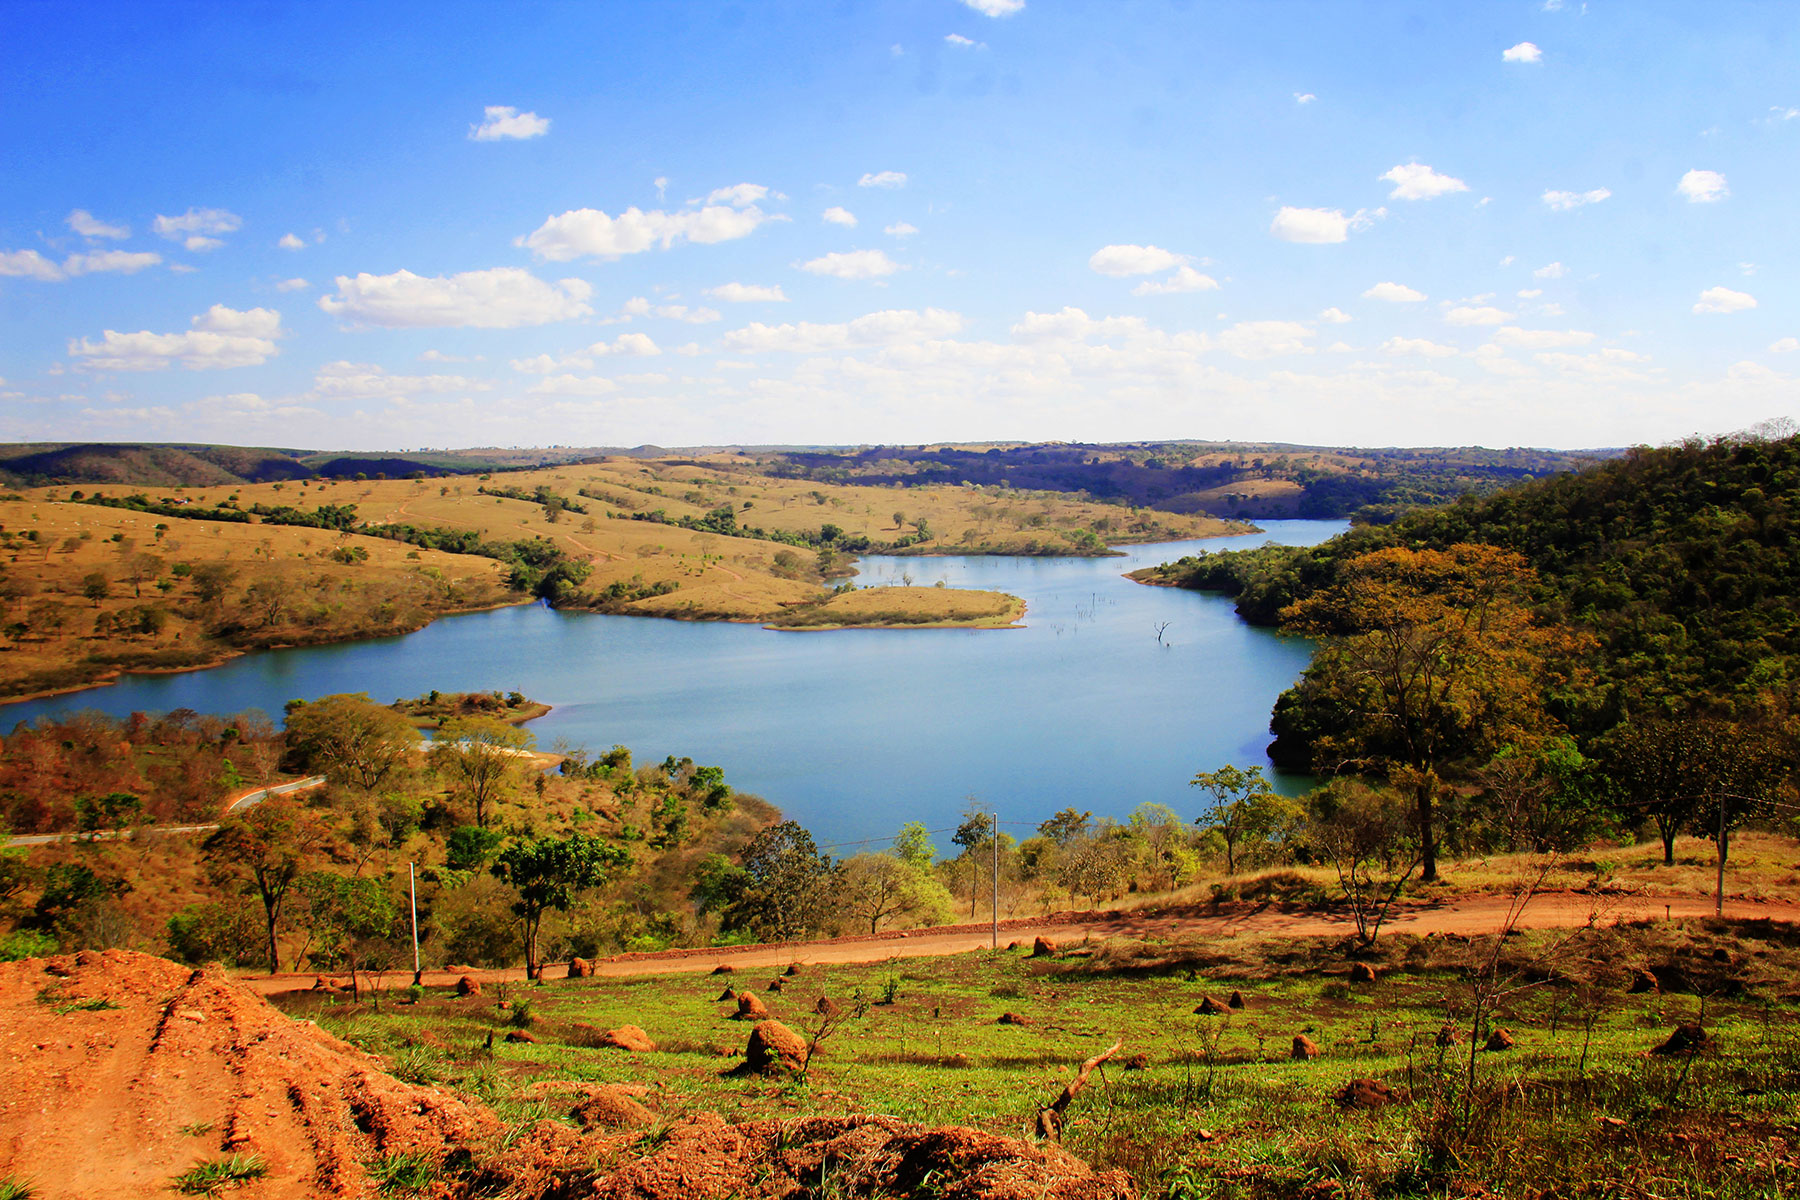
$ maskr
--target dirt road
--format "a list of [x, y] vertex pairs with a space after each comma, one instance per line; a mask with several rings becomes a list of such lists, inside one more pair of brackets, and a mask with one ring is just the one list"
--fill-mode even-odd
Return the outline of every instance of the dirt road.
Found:
[[[797, 943], [679, 950], [614, 956], [594, 962], [596, 976], [620, 977], [709, 972], [723, 964], [740, 971], [783, 967], [790, 963], [867, 963], [899, 958], [953, 955], [990, 947], [990, 925], [983, 923]], [[1244, 905], [1219, 911], [1197, 908], [1125, 913], [1066, 913], [1049, 918], [1002, 921], [998, 935], [1001, 946], [1045, 937], [1061, 945], [1112, 938], [1195, 938], [1347, 936], [1355, 930], [1348, 913], [1286, 912], [1272, 906]], [[1516, 924], [1528, 928], [1559, 928], [1647, 919], [1679, 919], [1714, 915], [1712, 898], [1689, 895], [1597, 895], [1556, 891], [1534, 897]], [[1480, 934], [1496, 932], [1505, 923], [1512, 901], [1506, 895], [1482, 895], [1396, 907], [1383, 932]], [[1800, 903], [1727, 900], [1726, 917], [1800, 922]], [[315, 974], [245, 975], [240, 982], [265, 995], [309, 988]], [[425, 971], [423, 982], [430, 986], [449, 986], [466, 973], [484, 982], [523, 980], [524, 970]], [[406, 972], [391, 972], [388, 986], [406, 983]], [[563, 977], [563, 965], [548, 966], [546, 978]]]

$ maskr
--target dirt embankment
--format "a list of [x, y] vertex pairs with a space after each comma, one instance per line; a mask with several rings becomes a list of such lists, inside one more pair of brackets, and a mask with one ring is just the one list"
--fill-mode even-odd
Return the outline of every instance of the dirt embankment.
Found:
[[526, 1200], [590, 1196], [632, 1200], [722, 1200], [729, 1197], [821, 1198], [911, 1195], [930, 1185], [936, 1195], [967, 1200], [1132, 1200], [1132, 1188], [1120, 1172], [1095, 1173], [1064, 1151], [960, 1127], [925, 1129], [882, 1117], [852, 1116], [728, 1124], [712, 1112], [689, 1115], [655, 1129], [614, 1132], [545, 1119], [511, 1131], [485, 1107], [436, 1088], [408, 1085], [386, 1073], [380, 1061], [304, 1022], [294, 1021], [222, 975], [131, 952], [109, 951], [0, 965], [0, 1176], [28, 1182], [42, 1199], [111, 1200], [168, 1194], [173, 1179], [197, 1165], [255, 1155], [265, 1169], [230, 1192], [247, 1200], [372, 1197], [384, 1194], [372, 1169], [403, 1156], [427, 1165], [431, 1181], [411, 1194], [443, 1199], [504, 1194]]

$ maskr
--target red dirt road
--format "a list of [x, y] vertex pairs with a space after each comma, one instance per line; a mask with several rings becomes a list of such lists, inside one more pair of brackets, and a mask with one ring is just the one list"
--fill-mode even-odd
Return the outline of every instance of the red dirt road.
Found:
[[[1193, 908], [1121, 913], [1067, 913], [1048, 918], [1001, 921], [1000, 945], [1046, 937], [1061, 945], [1114, 938], [1257, 938], [1350, 935], [1355, 928], [1348, 912], [1285, 912], [1273, 906], [1243, 905], [1221, 909]], [[990, 947], [990, 924], [983, 923], [806, 942], [619, 955], [594, 962], [596, 976], [619, 977], [708, 972], [723, 964], [739, 971], [785, 967], [789, 963], [868, 963], [900, 958], [952, 955]], [[1680, 919], [1714, 915], [1713, 899], [1689, 895], [1598, 895], [1553, 891], [1533, 898], [1516, 924], [1525, 928], [1561, 928], [1649, 919]], [[1481, 895], [1396, 906], [1382, 932], [1480, 934], [1497, 932], [1504, 925], [1513, 900], [1507, 895]], [[1727, 900], [1726, 917], [1800, 922], [1800, 902]], [[309, 972], [242, 976], [240, 982], [265, 996], [310, 987], [316, 975]], [[523, 980], [522, 969], [426, 972], [424, 984], [449, 987], [465, 974], [485, 982]], [[565, 972], [560, 964], [549, 965], [546, 978], [560, 978]], [[386, 985], [406, 982], [405, 972], [390, 972]]]

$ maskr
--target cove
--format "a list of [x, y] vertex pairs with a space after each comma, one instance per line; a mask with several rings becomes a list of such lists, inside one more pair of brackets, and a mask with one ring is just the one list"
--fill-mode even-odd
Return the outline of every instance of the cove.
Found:
[[953, 830], [971, 796], [996, 809], [1007, 832], [1022, 837], [1064, 806], [1123, 819], [1137, 804], [1158, 801], [1190, 820], [1201, 808], [1190, 777], [1226, 763], [1265, 765], [1270, 706], [1309, 662], [1311, 643], [1245, 625], [1221, 596], [1134, 584], [1121, 574], [1206, 549], [1319, 542], [1347, 528], [1342, 521], [1268, 521], [1257, 535], [1124, 547], [1125, 557], [1082, 559], [972, 557], [863, 559], [858, 585], [910, 582], [1008, 591], [1028, 601], [1024, 629], [776, 632], [753, 626], [559, 612], [537, 605], [449, 617], [404, 637], [250, 654], [204, 672], [127, 676], [111, 687], [3, 706], [0, 729], [47, 714], [96, 709], [117, 716], [184, 708], [220, 714], [258, 708], [278, 718], [288, 699], [360, 691], [381, 702], [437, 690], [517, 690], [555, 707], [529, 726], [542, 746], [631, 747], [641, 765], [672, 754], [723, 767], [733, 787], [761, 795], [812, 831], [823, 849], [839, 855], [875, 847], [910, 819]]

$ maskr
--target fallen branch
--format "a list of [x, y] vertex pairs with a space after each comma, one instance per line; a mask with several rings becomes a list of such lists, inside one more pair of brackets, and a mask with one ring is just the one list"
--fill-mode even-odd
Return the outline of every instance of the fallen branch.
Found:
[[1039, 1109], [1035, 1121], [1035, 1132], [1039, 1138], [1047, 1141], [1060, 1142], [1065, 1110], [1074, 1099], [1085, 1087], [1092, 1072], [1121, 1048], [1123, 1041], [1116, 1041], [1111, 1047], [1083, 1063], [1074, 1079], [1070, 1081], [1050, 1104]]

